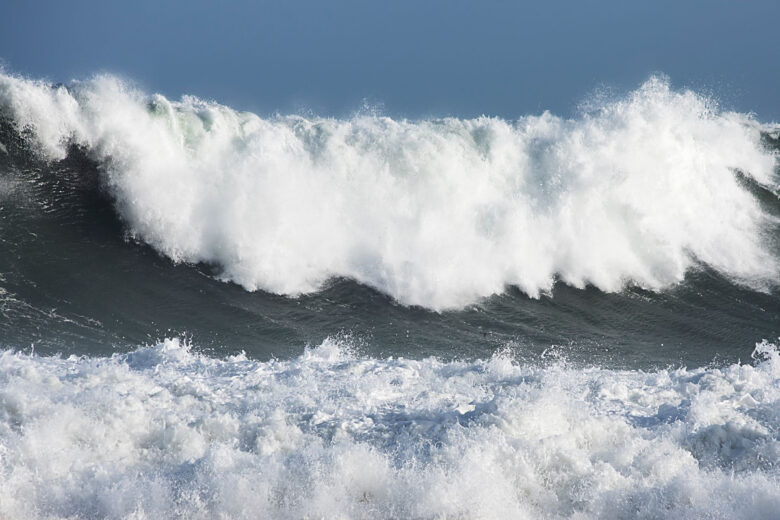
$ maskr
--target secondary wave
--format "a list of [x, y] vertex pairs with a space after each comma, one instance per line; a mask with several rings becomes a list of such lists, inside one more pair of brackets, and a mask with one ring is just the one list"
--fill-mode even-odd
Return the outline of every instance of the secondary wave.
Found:
[[577, 288], [590, 284], [604, 291], [619, 291], [629, 283], [657, 291], [684, 280], [686, 272], [702, 262], [738, 282], [760, 289], [777, 283], [779, 271], [776, 253], [777, 217], [766, 211], [744, 180], [770, 194], [777, 194], [777, 152], [762, 141], [763, 126], [749, 115], [719, 111], [712, 101], [691, 91], [673, 91], [666, 80], [657, 76], [623, 98], [600, 104], [576, 119], [565, 119], [546, 113], [510, 121], [491, 117], [410, 121], [360, 114], [348, 119], [277, 116], [266, 119], [187, 95], [179, 101], [144, 94], [110, 75], [58, 86], [0, 73], [0, 110], [44, 160], [63, 159], [71, 146], [80, 146], [99, 165], [101, 178], [130, 234], [176, 261], [217, 265], [222, 277], [248, 288], [293, 295], [315, 291], [333, 277], [349, 277], [386, 293], [402, 303], [444, 309], [461, 307], [512, 285], [534, 297], [551, 289], [557, 278]]
[[6, 351], [0, 354], [0, 516], [11, 518], [611, 518], [648, 517], [748, 519], [775, 518], [780, 504], [780, 414], [780, 357], [774, 345], [764, 342], [756, 347], [754, 363], [712, 368], [627, 371], [569, 367], [561, 361], [547, 366], [518, 365], [507, 352], [476, 362], [362, 358], [349, 353], [350, 344], [330, 339], [296, 359], [262, 363], [241, 356], [219, 360], [195, 353], [177, 340], [106, 358], [37, 356]]

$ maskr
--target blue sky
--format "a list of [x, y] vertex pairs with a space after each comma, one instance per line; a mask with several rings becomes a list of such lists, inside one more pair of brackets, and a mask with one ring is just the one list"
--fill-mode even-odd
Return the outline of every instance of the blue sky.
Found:
[[687, 86], [715, 94], [726, 108], [757, 112], [759, 120], [780, 120], [780, 1], [563, 1], [528, 2], [443, 0], [431, 1], [224, 1], [65, 1], [49, 2], [5, 0], [0, 8], [0, 58], [11, 71], [62, 82], [107, 70], [133, 79], [145, 89], [176, 97], [186, 92], [259, 113], [310, 111], [326, 115], [342, 115], [358, 109], [365, 101], [383, 106], [385, 113], [407, 117], [497, 115], [512, 118], [546, 109], [569, 116], [584, 97], [601, 85], [623, 90], [635, 87], [654, 72], [667, 73], [675, 86]]

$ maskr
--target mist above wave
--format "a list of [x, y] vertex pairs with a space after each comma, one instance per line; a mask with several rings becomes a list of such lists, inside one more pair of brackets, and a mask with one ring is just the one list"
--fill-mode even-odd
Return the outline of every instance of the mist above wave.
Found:
[[109, 75], [58, 87], [6, 74], [0, 76], [0, 107], [12, 117], [21, 132], [27, 130], [41, 155], [52, 160], [64, 157], [70, 144], [81, 145], [100, 164], [104, 183], [131, 234], [176, 261], [205, 262], [219, 266], [222, 277], [248, 288], [293, 295], [315, 291], [331, 277], [349, 277], [384, 292], [401, 302], [438, 309], [457, 308], [515, 285], [532, 297], [551, 289], [556, 278], [576, 287], [591, 284], [605, 291], [617, 291], [631, 283], [656, 291], [681, 281], [687, 271], [702, 262], [737, 281], [759, 287], [777, 282], [779, 265], [771, 250], [772, 219], [733, 173], [736, 168], [762, 185], [776, 186], [776, 154], [761, 145], [761, 126], [749, 115], [720, 112], [710, 100], [691, 91], [673, 91], [665, 79], [655, 77], [623, 98], [602, 103], [573, 120], [546, 113], [510, 121], [491, 117], [410, 121], [360, 114], [344, 119], [279, 116], [264, 118], [185, 95], [179, 102], [141, 92]]

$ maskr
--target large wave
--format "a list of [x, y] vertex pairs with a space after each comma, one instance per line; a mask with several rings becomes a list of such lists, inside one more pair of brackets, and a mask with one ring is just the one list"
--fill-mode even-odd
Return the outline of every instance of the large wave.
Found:
[[222, 277], [248, 288], [292, 295], [315, 291], [331, 277], [348, 277], [381, 290], [401, 302], [439, 309], [459, 307], [514, 285], [532, 297], [551, 289], [556, 279], [580, 288], [589, 283], [605, 291], [618, 291], [628, 283], [655, 290], [680, 282], [687, 271], [702, 262], [736, 281], [758, 287], [777, 282], [779, 269], [772, 245], [777, 226], [740, 179], [777, 190], [776, 151], [768, 151], [761, 141], [762, 126], [749, 115], [719, 111], [712, 101], [691, 91], [674, 91], [663, 78], [654, 77], [628, 96], [593, 106], [576, 119], [565, 119], [546, 113], [510, 121], [492, 117], [408, 121], [360, 113], [346, 120], [282, 115], [266, 118], [188, 96], [176, 101], [143, 93], [110, 75], [59, 86], [0, 73], [0, 109], [46, 160], [61, 159], [72, 145], [80, 146], [100, 165], [102, 180], [131, 234], [176, 261], [210, 263], [220, 268]]
[[540, 367], [515, 363], [508, 352], [475, 362], [362, 358], [349, 353], [349, 344], [332, 339], [290, 361], [257, 362], [241, 356], [219, 360], [195, 353], [176, 340], [109, 358], [35, 356], [7, 351], [0, 353], [0, 510], [2, 518], [553, 518], [776, 518], [780, 505], [780, 414], [780, 355], [768, 342], [757, 345], [755, 363], [713, 368], [628, 371], [568, 367], [563, 361]]

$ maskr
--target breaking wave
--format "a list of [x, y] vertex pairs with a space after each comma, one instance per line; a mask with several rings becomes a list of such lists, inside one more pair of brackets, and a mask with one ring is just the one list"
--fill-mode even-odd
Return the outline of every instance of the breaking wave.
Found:
[[736, 281], [758, 289], [777, 284], [779, 271], [775, 248], [777, 217], [767, 213], [744, 179], [770, 195], [777, 192], [777, 152], [761, 141], [765, 128], [749, 115], [720, 111], [711, 100], [693, 92], [672, 90], [664, 78], [655, 77], [623, 98], [594, 105], [574, 120], [546, 113], [510, 121], [491, 117], [410, 121], [365, 114], [339, 119], [279, 115], [266, 118], [186, 95], [178, 102], [144, 93], [109, 75], [60, 86], [0, 73], [0, 111], [44, 160], [65, 158], [71, 146], [81, 147], [99, 166], [101, 178], [130, 234], [175, 261], [214, 264], [222, 277], [247, 287], [291, 296], [318, 290], [332, 277], [351, 278], [389, 294], [399, 302], [437, 309], [458, 308], [514, 285], [533, 297], [550, 290], [557, 279], [578, 288], [590, 284], [604, 291], [618, 291], [630, 284], [657, 291], [681, 281], [689, 270], [703, 263]]

